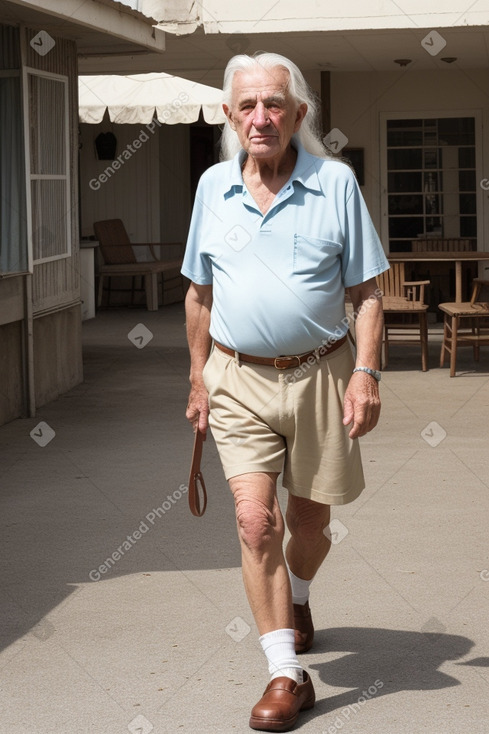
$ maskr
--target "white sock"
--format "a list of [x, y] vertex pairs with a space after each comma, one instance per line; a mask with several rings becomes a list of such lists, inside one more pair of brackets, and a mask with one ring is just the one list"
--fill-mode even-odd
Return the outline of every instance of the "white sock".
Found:
[[293, 575], [287, 563], [287, 568], [290, 580], [293, 604], [305, 605], [309, 598], [311, 580], [305, 580]]
[[295, 650], [294, 629], [279, 629], [262, 635], [259, 639], [263, 650], [267, 658], [271, 680], [278, 677], [283, 676], [289, 677], [299, 683], [303, 683], [303, 672], [296, 655]]

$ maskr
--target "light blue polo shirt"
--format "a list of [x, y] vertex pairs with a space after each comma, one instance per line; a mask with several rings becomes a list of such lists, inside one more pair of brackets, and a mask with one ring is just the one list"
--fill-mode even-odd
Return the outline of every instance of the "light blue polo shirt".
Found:
[[344, 293], [346, 287], [357, 285], [387, 270], [389, 265], [353, 173], [347, 165], [335, 160], [323, 160], [306, 152], [294, 137], [293, 144], [298, 152], [295, 168], [289, 180], [278, 193], [266, 215], [262, 214], [243, 182], [241, 166], [246, 154], [243, 150], [231, 160], [214, 165], [203, 174], [198, 185], [183, 265], [182, 273], [196, 284], [213, 286], [210, 334], [218, 342], [240, 352], [261, 356], [293, 355], [313, 350], [331, 337], [346, 333]]

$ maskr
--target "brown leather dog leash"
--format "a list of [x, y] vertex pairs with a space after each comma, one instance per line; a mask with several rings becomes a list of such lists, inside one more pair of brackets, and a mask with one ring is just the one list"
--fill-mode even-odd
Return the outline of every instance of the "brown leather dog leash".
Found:
[[203, 442], [207, 436], [197, 429], [195, 434], [192, 458], [190, 474], [188, 486], [188, 497], [190, 510], [194, 516], [200, 517], [205, 513], [207, 502], [207, 494], [204, 479], [200, 467], [203, 446]]

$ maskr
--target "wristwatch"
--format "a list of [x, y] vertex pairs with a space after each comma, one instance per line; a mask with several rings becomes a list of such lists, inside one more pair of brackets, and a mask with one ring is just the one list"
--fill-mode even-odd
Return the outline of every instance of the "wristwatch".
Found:
[[380, 382], [381, 378], [381, 372], [377, 370], [372, 369], [368, 367], [367, 367], [360, 366], [353, 369], [353, 373], [361, 371], [366, 373], [373, 377], [377, 382]]

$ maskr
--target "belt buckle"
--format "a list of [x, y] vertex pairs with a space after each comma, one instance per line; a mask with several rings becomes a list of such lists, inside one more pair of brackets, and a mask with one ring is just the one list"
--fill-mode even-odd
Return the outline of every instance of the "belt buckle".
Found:
[[[301, 362], [300, 361], [300, 357], [296, 355], [291, 356], [283, 356], [274, 358], [274, 367], [279, 370], [282, 370], [290, 368], [294, 366], [300, 366]], [[291, 360], [295, 360], [293, 359], [297, 360], [297, 365], [290, 364]], [[277, 363], [281, 361], [286, 361], [289, 363], [282, 365]]]

